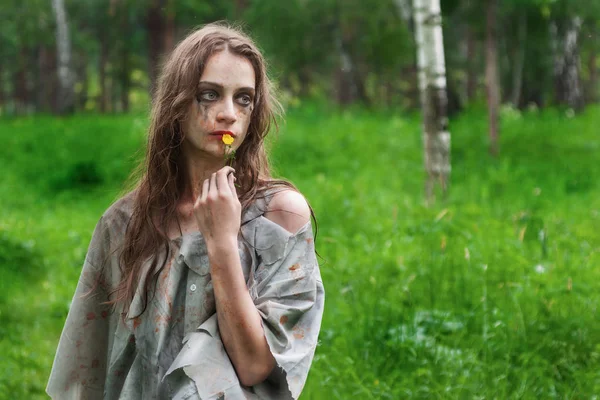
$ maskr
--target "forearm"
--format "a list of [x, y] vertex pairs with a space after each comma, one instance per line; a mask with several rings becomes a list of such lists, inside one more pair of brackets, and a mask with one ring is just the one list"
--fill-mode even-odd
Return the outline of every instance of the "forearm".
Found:
[[252, 386], [264, 380], [268, 376], [275, 364], [274, 360], [265, 337], [260, 316], [248, 291], [242, 270], [239, 256], [237, 238], [215, 243], [207, 243], [211, 274], [216, 302], [217, 315], [221, 337], [225, 347], [242, 383], [247, 386]]

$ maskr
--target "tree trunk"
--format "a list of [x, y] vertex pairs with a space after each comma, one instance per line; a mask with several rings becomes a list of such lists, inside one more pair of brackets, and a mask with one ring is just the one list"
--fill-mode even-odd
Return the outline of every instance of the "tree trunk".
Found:
[[361, 73], [357, 65], [353, 61], [352, 75], [354, 84], [357, 89], [358, 98], [361, 103], [367, 107], [371, 105], [371, 102], [367, 92], [365, 81], [366, 81], [366, 74]]
[[14, 96], [15, 110], [18, 115], [26, 112], [29, 100], [28, 98], [27, 81], [27, 49], [22, 45], [20, 45], [17, 57], [17, 69], [15, 70], [14, 85]]
[[[402, 76], [404, 81], [408, 83], [407, 90], [403, 91], [402, 97], [405, 107], [411, 110], [415, 110], [419, 108], [420, 102], [420, 91], [418, 79], [418, 69], [417, 60], [413, 59], [410, 64], [402, 68], [399, 75]], [[399, 14], [412, 34], [414, 39], [415, 35], [415, 25], [413, 15], [413, 9], [411, 0], [394, 0], [394, 3]]]
[[77, 96], [76, 104], [78, 109], [85, 110], [88, 99], [89, 83], [89, 79], [87, 71], [88, 67], [88, 60], [84, 52], [78, 52], [77, 55], [76, 70], [77, 80], [81, 88]]
[[490, 153], [495, 156], [499, 154], [499, 121], [500, 89], [498, 71], [497, 30], [497, 0], [488, 0], [487, 9], [486, 50], [486, 84], [488, 111], [489, 131], [490, 148], [489, 149]]
[[50, 112], [50, 105], [47, 101], [49, 97], [47, 93], [49, 89], [48, 80], [49, 76], [48, 59], [48, 48], [43, 44], [38, 46], [36, 53], [36, 79], [35, 92], [36, 111], [41, 112]]
[[70, 113], [74, 111], [74, 78], [71, 65], [71, 45], [67, 17], [64, 5], [64, 0], [52, 0], [52, 6], [56, 20], [56, 36], [58, 60], [59, 93], [58, 100], [58, 109], [61, 114]]
[[[405, 22], [405, 23], [410, 24], [412, 20], [413, 16], [413, 13], [410, 0], [394, 0], [394, 3], [398, 11], [400, 16]], [[414, 28], [414, 26], [409, 26], [410, 29]]]
[[156, 89], [157, 80], [158, 76], [160, 63], [164, 50], [166, 23], [163, 11], [165, 6], [166, 0], [152, 0], [152, 4], [149, 7], [146, 20], [146, 29], [148, 37], [148, 64], [150, 83], [150, 88], [151, 96], [153, 96]]
[[335, 73], [335, 84], [337, 87], [335, 91], [337, 103], [341, 105], [348, 105], [354, 102], [357, 97], [357, 89], [352, 78], [352, 69], [353, 67], [351, 59], [344, 47], [341, 37], [337, 37], [336, 40], [336, 46], [338, 51], [339, 63]]
[[5, 112], [5, 99], [4, 80], [4, 76], [3, 61], [4, 61], [2, 57], [0, 57], [0, 116], [1, 116], [6, 113]]
[[248, 0], [235, 0], [234, 12], [234, 16], [236, 20], [241, 20], [244, 12], [248, 5]]
[[527, 15], [523, 12], [520, 16], [518, 23], [518, 38], [514, 60], [512, 88], [511, 102], [516, 107], [520, 107], [523, 79], [523, 75], [526, 56], [527, 25]]
[[52, 48], [49, 48], [48, 57], [48, 70], [45, 82], [48, 85], [47, 98], [45, 102], [50, 105], [49, 108], [51, 112], [55, 114], [59, 113], [59, 104], [57, 103], [57, 99], [59, 95], [58, 66], [58, 58], [56, 46]]
[[413, 7], [417, 53], [417, 60], [419, 71], [419, 83], [423, 116], [424, 163], [427, 176], [425, 191], [427, 202], [434, 202], [434, 190], [436, 183], [441, 187], [441, 191], [445, 195], [448, 187], [450, 170], [450, 133], [448, 129], [446, 75], [441, 17], [440, 0], [415, 0]]
[[121, 24], [121, 28], [124, 33], [120, 55], [120, 69], [119, 73], [120, 87], [121, 107], [123, 112], [129, 112], [129, 93], [131, 88], [130, 65], [130, 52], [129, 43], [130, 27], [129, 20], [125, 12]]
[[467, 48], [466, 52], [467, 60], [467, 73], [466, 88], [467, 100], [470, 104], [475, 100], [477, 93], [477, 81], [478, 77], [477, 74], [476, 51], [477, 42], [476, 41], [475, 36], [471, 27], [467, 25], [466, 30], [466, 44]]
[[171, 0], [166, 12], [165, 25], [165, 30], [163, 50], [163, 55], [171, 52], [175, 46], [175, 12], [174, 5]]
[[99, 74], [98, 76], [99, 80], [99, 86], [100, 90], [99, 99], [99, 112], [104, 113], [108, 111], [108, 101], [109, 97], [107, 85], [107, 73], [106, 73], [108, 61], [108, 52], [109, 54], [107, 33], [104, 29], [100, 33], [100, 52], [98, 68]]
[[554, 54], [555, 97], [558, 104], [566, 105], [576, 111], [581, 111], [584, 106], [583, 92], [581, 86], [579, 71], [580, 71], [579, 36], [582, 23], [581, 18], [576, 16], [567, 20], [563, 26], [559, 25], [556, 21], [551, 24], [551, 35]]
[[[350, 104], [357, 100], [361, 102], [365, 105], [369, 105], [370, 103], [366, 90], [364, 79], [352, 54], [348, 49], [348, 44], [354, 39], [349, 35], [345, 35], [340, 26], [336, 33], [336, 43], [339, 59], [338, 69], [336, 73], [337, 99], [339, 104]], [[300, 69], [300, 77], [302, 82], [310, 82], [308, 71], [310, 71], [308, 65]], [[303, 86], [308, 93], [308, 84]], [[339, 26], [341, 24], [338, 19]]]
[[589, 82], [588, 103], [593, 103], [597, 102], [598, 80], [597, 55], [596, 49], [593, 45], [589, 55], [588, 61], [589, 75], [590, 73]]

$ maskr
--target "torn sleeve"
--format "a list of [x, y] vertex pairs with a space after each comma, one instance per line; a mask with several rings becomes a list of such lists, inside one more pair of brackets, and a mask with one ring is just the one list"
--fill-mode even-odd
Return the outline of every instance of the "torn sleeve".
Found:
[[277, 365], [269, 378], [253, 388], [260, 398], [293, 399], [298, 398], [306, 381], [316, 348], [323, 313], [324, 299], [324, 290], [316, 257], [311, 223], [309, 222], [294, 235], [264, 217], [257, 227], [256, 240], [256, 249], [258, 256], [258, 267], [255, 274], [255, 279], [249, 286], [250, 293], [258, 310], [261, 315], [266, 338]]
[[59, 342], [46, 391], [54, 399], [103, 399], [108, 356], [110, 306], [100, 304], [108, 300], [106, 272], [107, 268], [102, 268], [109, 258], [110, 238], [104, 218], [97, 223], [92, 237], [77, 286]]

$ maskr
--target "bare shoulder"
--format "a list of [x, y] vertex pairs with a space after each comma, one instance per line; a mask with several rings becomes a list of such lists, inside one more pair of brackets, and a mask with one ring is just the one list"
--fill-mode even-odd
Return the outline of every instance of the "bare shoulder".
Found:
[[306, 200], [302, 194], [292, 189], [285, 189], [274, 194], [269, 204], [265, 217], [279, 225], [291, 233], [295, 233], [310, 221], [311, 214], [309, 206]]

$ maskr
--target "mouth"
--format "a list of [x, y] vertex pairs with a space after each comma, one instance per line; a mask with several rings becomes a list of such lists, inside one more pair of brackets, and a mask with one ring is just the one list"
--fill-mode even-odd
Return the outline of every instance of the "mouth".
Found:
[[217, 131], [214, 131], [209, 134], [209, 136], [217, 138], [221, 138], [222, 136], [227, 134], [233, 137], [234, 139], [236, 136], [237, 135], [233, 133], [230, 131], [221, 130]]

